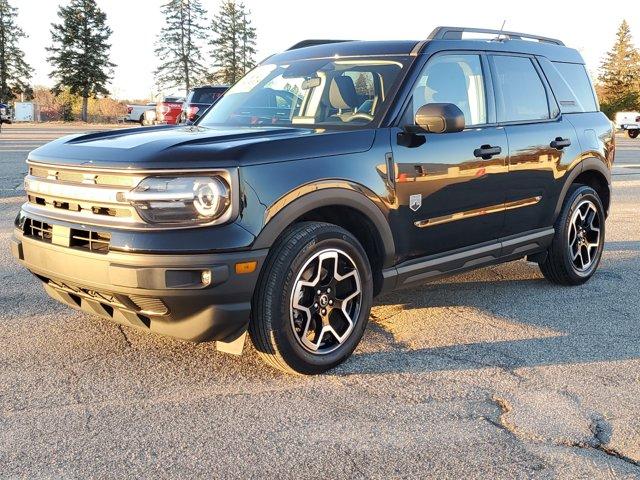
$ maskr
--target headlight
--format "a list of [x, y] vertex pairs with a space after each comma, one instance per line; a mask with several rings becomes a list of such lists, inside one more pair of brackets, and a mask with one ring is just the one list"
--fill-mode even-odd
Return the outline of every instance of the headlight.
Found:
[[124, 199], [132, 204], [146, 222], [171, 224], [182, 223], [210, 223], [220, 219], [229, 210], [231, 202], [230, 187], [226, 180], [220, 176], [211, 176], [185, 177], [148, 177], [142, 180], [136, 188], [124, 194]]

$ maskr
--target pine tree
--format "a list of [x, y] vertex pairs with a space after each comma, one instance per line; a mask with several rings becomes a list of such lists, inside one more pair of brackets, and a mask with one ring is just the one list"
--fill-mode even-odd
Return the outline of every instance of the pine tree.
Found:
[[213, 49], [212, 54], [214, 58], [216, 70], [212, 76], [215, 80], [223, 83], [232, 84], [238, 80], [249, 70], [255, 66], [254, 57], [256, 53], [256, 31], [249, 18], [250, 13], [243, 3], [232, 0], [224, 0], [218, 14], [213, 18], [212, 28], [217, 37], [209, 42]]
[[106, 15], [97, 5], [95, 0], [71, 0], [68, 6], [59, 8], [58, 15], [61, 20], [61, 24], [52, 24], [51, 34], [53, 46], [47, 48], [51, 55], [47, 60], [55, 67], [49, 76], [55, 79], [56, 83], [53, 90], [58, 93], [67, 87], [72, 95], [79, 95], [82, 99], [82, 110], [81, 117], [83, 121], [87, 121], [88, 98], [100, 95], [108, 95], [107, 85], [111, 77], [114, 65], [109, 59], [110, 44], [108, 40], [112, 32], [106, 24]]
[[618, 30], [616, 42], [606, 56], [601, 65], [601, 73], [599, 77], [600, 87], [603, 97], [603, 107], [609, 105], [620, 110], [631, 110], [640, 108], [640, 52], [634, 46], [628, 24], [624, 19]]
[[183, 88], [188, 92], [194, 84], [202, 79], [206, 73], [201, 48], [206, 38], [205, 11], [201, 4], [200, 0], [170, 0], [161, 7], [166, 22], [157, 39], [155, 53], [157, 57], [164, 60], [155, 71], [156, 82], [160, 88]]
[[19, 94], [29, 92], [30, 88], [28, 81], [32, 71], [31, 67], [24, 61], [24, 54], [18, 45], [19, 39], [27, 37], [21, 28], [16, 25], [15, 20], [17, 13], [17, 9], [9, 4], [7, 0], [0, 0], [0, 102], [7, 102]]

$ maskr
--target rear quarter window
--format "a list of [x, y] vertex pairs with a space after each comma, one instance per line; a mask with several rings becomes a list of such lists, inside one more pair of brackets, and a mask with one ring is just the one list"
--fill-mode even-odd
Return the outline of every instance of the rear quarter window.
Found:
[[584, 65], [579, 64], [556, 62], [551, 62], [545, 58], [539, 58], [540, 63], [563, 113], [591, 112], [599, 110], [595, 95], [593, 91], [592, 85]]
[[597, 111], [598, 109], [591, 83], [588, 74], [584, 65], [567, 63], [554, 62], [554, 65], [571, 89], [583, 108], [583, 111]]

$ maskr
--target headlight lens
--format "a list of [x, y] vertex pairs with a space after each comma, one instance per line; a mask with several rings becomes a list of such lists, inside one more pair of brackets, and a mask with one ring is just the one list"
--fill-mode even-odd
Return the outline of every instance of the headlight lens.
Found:
[[223, 216], [230, 206], [231, 201], [229, 185], [225, 179], [220, 176], [199, 176], [197, 177], [148, 177], [142, 180], [136, 188], [124, 194], [125, 200], [130, 202], [136, 209], [141, 217], [149, 223], [164, 223], [168, 224], [185, 223], [208, 223], [213, 222]]

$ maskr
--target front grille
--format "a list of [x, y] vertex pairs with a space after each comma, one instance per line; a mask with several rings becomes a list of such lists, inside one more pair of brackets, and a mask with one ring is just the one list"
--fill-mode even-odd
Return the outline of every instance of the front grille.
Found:
[[105, 254], [109, 252], [111, 234], [107, 232], [101, 232], [88, 230], [72, 229], [64, 230], [65, 234], [68, 234], [68, 242], [54, 242], [54, 225], [45, 222], [29, 218], [25, 218], [23, 228], [23, 234], [27, 237], [48, 243], [67, 246], [71, 248], [79, 249], [101, 254]]
[[67, 183], [83, 184], [119, 187], [125, 187], [128, 189], [135, 187], [140, 179], [130, 175], [122, 175], [110, 173], [97, 173], [89, 171], [51, 167], [37, 166], [34, 165], [29, 167], [29, 174], [34, 177], [42, 179], [55, 180]]
[[75, 248], [87, 249], [87, 250], [98, 253], [108, 253], [111, 237], [110, 233], [89, 231], [72, 229], [71, 234], [70, 247]]
[[25, 222], [23, 231], [25, 236], [28, 236], [51, 244], [52, 238], [52, 225], [38, 220], [27, 219]]
[[63, 221], [80, 222], [87, 224], [123, 227], [137, 227], [146, 225], [133, 206], [124, 199], [124, 193], [136, 187], [145, 175], [138, 173], [112, 172], [37, 164], [31, 163], [29, 167], [29, 172], [25, 180], [25, 188], [28, 201], [26, 208], [28, 212], [58, 219]]

